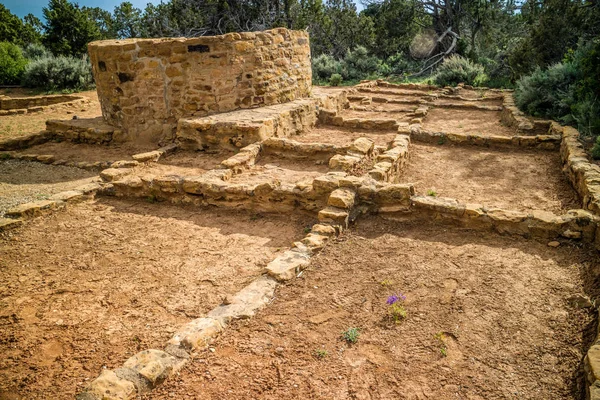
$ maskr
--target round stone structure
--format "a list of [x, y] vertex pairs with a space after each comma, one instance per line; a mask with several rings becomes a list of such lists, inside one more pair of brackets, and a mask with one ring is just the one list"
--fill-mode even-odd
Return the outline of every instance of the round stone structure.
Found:
[[261, 32], [233, 33], [209, 37], [111, 40], [91, 42], [88, 49], [103, 115], [108, 123], [121, 128], [124, 132], [123, 140], [141, 143], [168, 141], [173, 140], [178, 120], [183, 117], [202, 116], [245, 108], [278, 104], [309, 96], [312, 84], [309, 39], [307, 32], [279, 28]]

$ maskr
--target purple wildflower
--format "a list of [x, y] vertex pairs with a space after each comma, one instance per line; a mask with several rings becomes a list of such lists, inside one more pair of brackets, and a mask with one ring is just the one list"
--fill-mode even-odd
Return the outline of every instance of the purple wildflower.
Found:
[[388, 305], [392, 305], [399, 301], [403, 301], [406, 300], [406, 296], [400, 293], [396, 294], [394, 294], [389, 296], [386, 302]]

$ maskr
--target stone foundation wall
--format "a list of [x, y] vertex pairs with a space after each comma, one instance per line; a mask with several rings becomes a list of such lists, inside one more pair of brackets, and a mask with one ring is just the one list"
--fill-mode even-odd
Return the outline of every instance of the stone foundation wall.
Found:
[[12, 98], [7, 96], [0, 96], [0, 110], [28, 109], [42, 107], [62, 103], [83, 100], [83, 97], [75, 95], [43, 95], [45, 96], [25, 97]]
[[587, 153], [582, 145], [579, 141], [579, 132], [574, 128], [567, 126], [563, 127], [554, 121], [551, 126], [550, 131], [558, 134], [562, 134], [562, 140], [560, 150], [560, 154], [563, 165], [563, 169], [571, 183], [582, 199], [584, 209], [588, 210], [600, 217], [600, 166], [589, 162]]
[[178, 119], [183, 117], [204, 116], [245, 108], [283, 103], [310, 96], [311, 87], [311, 66], [308, 33], [280, 28], [269, 31], [245, 33], [234, 33], [211, 37], [163, 39], [139, 39], [100, 41], [89, 43], [88, 48], [103, 114], [107, 122], [123, 129], [127, 134], [129, 140], [140, 142], [156, 142], [173, 139]]

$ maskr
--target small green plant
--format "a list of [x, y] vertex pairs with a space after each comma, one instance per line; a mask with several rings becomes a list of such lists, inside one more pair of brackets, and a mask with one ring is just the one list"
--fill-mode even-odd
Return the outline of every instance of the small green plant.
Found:
[[427, 192], [427, 196], [436, 197], [437, 197], [437, 193], [433, 189], [429, 189]]
[[256, 213], [256, 214], [251, 215], [249, 219], [252, 221], [255, 221], [263, 217], [262, 216], [260, 213]]
[[446, 142], [446, 138], [445, 136], [441, 136], [438, 140], [437, 144], [440, 145], [444, 145]]
[[324, 349], [316, 349], [315, 352], [315, 357], [322, 360], [328, 356], [328, 351]]
[[148, 195], [146, 200], [147, 200], [148, 203], [157, 203], [158, 201], [157, 195], [151, 194], [149, 195]]
[[342, 333], [342, 338], [347, 342], [352, 344], [357, 343], [358, 340], [360, 335], [360, 329], [355, 327], [351, 327]]
[[304, 228], [304, 233], [307, 234], [311, 232], [311, 227], [308, 226]]
[[407, 313], [406, 310], [402, 304], [406, 299], [406, 296], [400, 293], [396, 294], [390, 295], [386, 301], [389, 307], [388, 311], [390, 316], [395, 323], [399, 323], [399, 322], [407, 317]]
[[447, 353], [446, 336], [443, 332], [439, 332], [434, 335], [434, 339], [437, 340], [440, 349], [440, 353], [443, 357], [447, 357]]
[[0, 153], [0, 160], [6, 160], [11, 159], [11, 155], [8, 153]]
[[386, 279], [381, 282], [381, 285], [385, 287], [390, 286], [393, 284], [393, 281], [389, 280], [390, 279]]
[[36, 194], [35, 197], [38, 200], [47, 200], [50, 196], [48, 194], [38, 193], [40, 194]]
[[342, 83], [343, 79], [341, 75], [336, 73], [335, 73], [331, 75], [329, 79], [329, 84], [332, 86], [338, 86]]
[[600, 137], [599, 135], [596, 139], [595, 143], [591, 150], [591, 154], [592, 158], [596, 159], [600, 159]]

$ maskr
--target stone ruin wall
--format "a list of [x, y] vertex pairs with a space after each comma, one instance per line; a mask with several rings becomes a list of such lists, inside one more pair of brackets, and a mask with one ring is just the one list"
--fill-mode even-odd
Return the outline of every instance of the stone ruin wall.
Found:
[[278, 28], [271, 31], [243, 33], [231, 33], [219, 36], [194, 38], [140, 39], [98, 41], [89, 44], [88, 49], [103, 115], [109, 124], [122, 128], [126, 133], [125, 140], [141, 143], [168, 141], [173, 140], [178, 120], [182, 117], [204, 116], [239, 109], [278, 104], [310, 96], [311, 86], [311, 64], [308, 32]]

